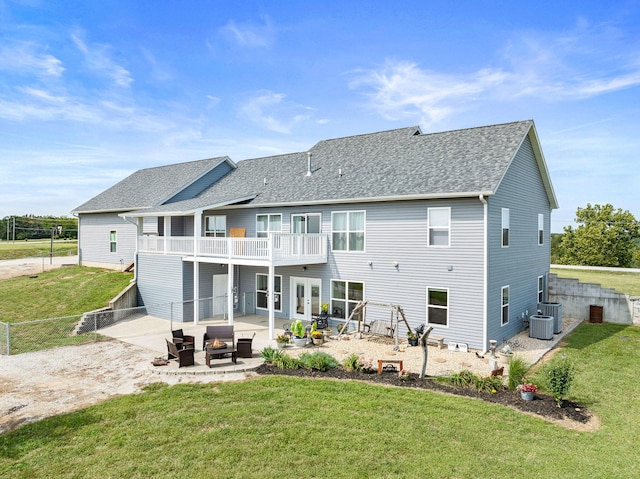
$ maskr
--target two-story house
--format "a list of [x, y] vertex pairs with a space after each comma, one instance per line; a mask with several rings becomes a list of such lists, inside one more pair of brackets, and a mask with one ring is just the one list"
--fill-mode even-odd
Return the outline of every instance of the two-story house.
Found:
[[80, 248], [83, 260], [110, 254], [115, 221], [134, 229], [137, 242], [127, 246], [135, 249], [136, 277], [141, 302], [151, 308], [152, 314], [178, 321], [197, 321], [226, 312], [231, 322], [240, 297], [268, 318], [273, 337], [274, 317], [308, 319], [328, 302], [333, 319], [345, 319], [360, 300], [399, 304], [412, 326], [426, 323], [434, 327], [433, 334], [486, 351], [491, 338], [501, 343], [523, 329], [523, 315], [535, 313], [538, 301], [546, 300], [546, 281], [550, 260], [550, 213], [558, 206], [533, 121], [511, 123], [423, 135], [418, 126], [318, 142], [309, 151], [241, 161], [236, 164], [226, 157], [139, 171], [75, 210], [80, 220]]

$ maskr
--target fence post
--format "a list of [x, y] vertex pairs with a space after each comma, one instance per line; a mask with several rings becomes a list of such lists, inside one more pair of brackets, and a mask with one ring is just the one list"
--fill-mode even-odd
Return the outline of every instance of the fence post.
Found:
[[94, 312], [93, 314], [94, 322], [94, 341], [97, 341], [97, 313]]
[[8, 357], [11, 353], [10, 352], [10, 323], [7, 322], [6, 325], [6, 354]]

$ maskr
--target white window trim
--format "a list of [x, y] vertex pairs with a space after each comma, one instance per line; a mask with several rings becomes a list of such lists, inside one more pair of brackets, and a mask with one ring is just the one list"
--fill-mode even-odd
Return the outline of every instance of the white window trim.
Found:
[[[500, 307], [501, 316], [500, 314], [501, 322], [501, 326], [507, 326], [510, 321], [509, 314], [510, 314], [509, 310], [510, 304], [510, 286], [508, 285], [501, 288], [500, 299], [501, 309]], [[503, 305], [504, 296], [504, 292], [505, 288], [507, 291], [507, 303]], [[504, 311], [505, 307], [507, 310], [507, 321], [503, 322], [504, 315]]]
[[[294, 217], [305, 217], [305, 230], [308, 229], [306, 225], [308, 225], [308, 217], [312, 216], [316, 216], [319, 217], [319, 233], [323, 232], [322, 231], [322, 214], [320, 213], [291, 213], [290, 222], [290, 231], [293, 235], [294, 234], [293, 230], [294, 226]], [[309, 233], [304, 233], [307, 234]]]
[[[429, 207], [427, 210], [427, 246], [434, 248], [450, 248], [451, 242], [451, 207]], [[437, 226], [432, 229], [442, 231], [446, 230], [448, 234], [447, 235], [447, 245], [432, 245], [430, 242], [431, 237], [430, 214], [432, 210], [448, 210], [448, 223], [447, 227]]]
[[[206, 238], [207, 237], [226, 237], [227, 235], [226, 224], [227, 224], [226, 219], [226, 215], [209, 215], [205, 216], [205, 226], [204, 230]], [[224, 217], [225, 219], [225, 228], [224, 233], [222, 236], [215, 234], [217, 230], [209, 230], [207, 229], [208, 223], [208, 219], [211, 218], [218, 218], [220, 217]], [[210, 234], [210, 233], [214, 233], [214, 234]], [[215, 219], [214, 222], [215, 224]]]
[[[450, 295], [449, 288], [427, 287], [426, 292], [426, 322], [428, 326], [431, 326], [444, 329], [450, 329]], [[446, 326], [438, 323], [429, 323], [429, 307], [440, 309], [446, 309], [447, 313], [447, 321]], [[447, 306], [445, 307], [434, 305], [430, 305], [429, 300], [429, 291], [432, 290], [445, 291], [447, 295]]]
[[[282, 217], [283, 217], [282, 213], [261, 213], [256, 215], [256, 237], [267, 237], [269, 233], [282, 233]], [[280, 216], [280, 231], [271, 231], [270, 227], [271, 223], [270, 218], [276, 216]], [[267, 216], [267, 231], [262, 231], [258, 230], [258, 216]], [[259, 236], [260, 233], [266, 233], [266, 236]]]
[[[267, 290], [258, 290], [258, 276], [267, 276], [267, 283], [268, 281], [268, 275], [264, 273], [256, 273], [255, 283], [256, 287], [255, 309], [263, 311], [268, 311], [268, 306], [267, 308], [259, 307], [258, 304], [258, 299], [257, 297], [258, 293], [267, 293]], [[280, 296], [280, 302], [279, 300], [280, 309], [274, 308], [274, 311], [278, 312], [282, 312], [282, 289], [283, 283], [281, 275], [274, 275], [274, 287], [275, 285], [275, 278], [280, 278], [280, 291], [276, 291], [275, 294]], [[274, 301], [274, 305], [276, 304]]]
[[540, 246], [544, 245], [544, 215], [542, 214], [538, 214], [538, 245]]
[[[118, 249], [118, 242], [117, 237], [118, 239], [118, 234], [117, 230], [110, 230], [109, 233], [109, 252], [112, 254], [116, 254]], [[115, 235], [115, 240], [112, 241], [111, 238], [112, 233], [116, 234]], [[115, 251], [112, 251], [111, 245], [114, 244], [115, 246]]]
[[538, 293], [537, 298], [538, 296], [538, 302], [543, 302], [544, 300], [545, 283], [544, 279], [544, 275], [540, 276], [538, 276], [538, 281], [537, 285], [538, 289]]
[[[366, 286], [364, 281], [360, 281], [339, 279], [331, 279], [329, 284], [330, 292], [329, 290], [330, 298], [330, 315], [333, 311], [334, 307], [333, 301], [336, 300], [345, 302], [345, 309], [343, 312], [345, 317], [341, 320], [347, 322], [349, 315], [349, 302], [354, 302], [354, 300], [348, 300], [349, 283], [358, 283], [362, 284], [362, 301], [364, 301], [366, 297]], [[333, 282], [341, 282], [345, 283], [345, 298], [334, 298], [333, 293]]]
[[[504, 248], [508, 248], [510, 244], [510, 212], [509, 208], [501, 208], [501, 228], [500, 232], [501, 242], [501, 246]], [[505, 246], [504, 237], [504, 232], [505, 228], [507, 231], [507, 243]], [[505, 223], [505, 212], [506, 214], [506, 226]]]
[[[366, 210], [349, 210], [345, 211], [331, 211], [331, 244], [332, 252], [339, 252], [366, 253], [366, 236], [367, 238], [366, 227], [367, 223], [366, 218]], [[350, 213], [363, 213], [363, 229], [362, 231], [364, 236], [363, 241], [363, 250], [354, 250], [350, 249], [349, 236], [352, 231], [349, 229], [350, 217]], [[347, 214], [346, 230], [342, 231], [342, 230], [336, 232], [345, 233], [346, 235], [346, 249], [335, 250], [333, 241], [334, 225], [333, 219], [335, 214], [341, 214], [343, 213]], [[361, 230], [354, 230], [355, 233]]]

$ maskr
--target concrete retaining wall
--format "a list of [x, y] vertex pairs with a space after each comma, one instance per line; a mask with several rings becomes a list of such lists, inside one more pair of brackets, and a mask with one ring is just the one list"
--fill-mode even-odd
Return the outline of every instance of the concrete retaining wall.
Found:
[[562, 315], [568, 317], [588, 321], [590, 317], [590, 305], [603, 306], [603, 322], [640, 325], [640, 297], [633, 297], [617, 292], [611, 288], [603, 288], [600, 284], [588, 283], [581, 283], [576, 279], [558, 278], [556, 274], [549, 274], [548, 295], [548, 301], [562, 304]]

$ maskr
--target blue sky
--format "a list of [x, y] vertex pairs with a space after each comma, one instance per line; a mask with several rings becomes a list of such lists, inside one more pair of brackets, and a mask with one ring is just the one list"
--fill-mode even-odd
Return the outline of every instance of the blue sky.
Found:
[[572, 222], [577, 206], [605, 202], [632, 212], [639, 220], [640, 84], [640, 1], [523, 2], [479, 1], [331, 1], [277, 2], [184, 0], [176, 1], [78, 1], [0, 0], [0, 216], [31, 214], [68, 215], [72, 209], [138, 169], [225, 155], [235, 160], [306, 150], [319, 140], [415, 125], [432, 132], [534, 118], [560, 207], [552, 216], [552, 232]]

